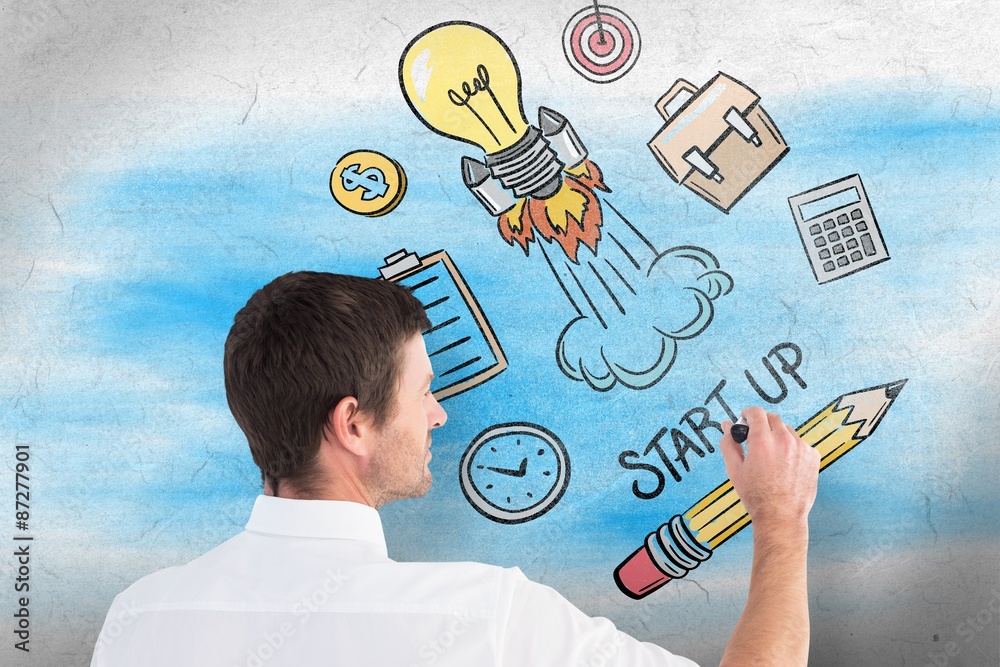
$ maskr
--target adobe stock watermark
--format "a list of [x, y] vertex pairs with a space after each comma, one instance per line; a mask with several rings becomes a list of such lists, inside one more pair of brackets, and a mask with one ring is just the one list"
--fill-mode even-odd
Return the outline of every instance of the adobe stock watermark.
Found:
[[297, 622], [285, 621], [279, 624], [277, 628], [262, 635], [256, 647], [247, 649], [245, 661], [235, 667], [263, 667], [285, 644], [287, 640], [295, 634], [298, 629], [309, 621], [313, 614], [320, 610], [329, 600], [331, 596], [337, 593], [350, 578], [338, 569], [334, 572], [327, 569], [324, 581], [313, 590], [311, 594], [295, 603], [291, 611]]
[[[412, 662], [406, 667], [429, 667], [433, 665], [453, 647], [461, 636], [467, 632], [472, 623], [472, 616], [465, 614], [456, 614], [448, 625], [436, 638], [425, 640], [418, 650], [418, 656], [421, 662]], [[601, 643], [584, 659], [580, 660], [571, 667], [605, 667], [616, 663], [615, 657], [626, 641], [626, 637], [621, 631], [616, 631], [611, 637]]]
[[580, 518], [590, 516], [606, 503], [613, 494], [620, 493], [622, 488], [628, 489], [629, 470], [622, 470], [618, 474], [604, 477], [599, 483], [592, 486], [590, 498], [571, 504], [567, 507], [560, 508], [559, 520], [552, 523], [550, 530], [540, 539], [533, 542], [520, 553], [518, 560], [522, 563], [533, 563], [539, 559], [548, 557], [555, 550], [561, 549], [580, 529], [574, 522]]
[[927, 656], [930, 662], [925, 663], [924, 667], [946, 667], [952, 663], [952, 659], [958, 657], [961, 653], [964, 645], [968, 645], [981, 633], [987, 630], [997, 631], [1000, 627], [1000, 591], [996, 588], [992, 588], [990, 598], [986, 606], [973, 616], [968, 616], [956, 625], [955, 634], [964, 639], [962, 644], [953, 640], [948, 641], [942, 648], [941, 652], [929, 652]]
[[854, 574], [859, 575], [875, 564], [880, 562], [891, 553], [897, 550], [902, 543], [911, 536], [911, 530], [902, 524], [895, 524], [888, 528], [881, 531], [861, 549], [856, 553], [860, 560]]
[[51, 1], [47, 2], [40, 0], [31, 0], [17, 6], [10, 7], [8, 11], [16, 13], [16, 17], [5, 30], [5, 41], [8, 46], [23, 45], [36, 38], [40, 33], [58, 13], [55, 2]]
[[98, 655], [120, 637], [126, 628], [133, 624], [138, 617], [140, 611], [130, 602], [125, 604], [125, 608], [116, 613], [113, 618], [109, 617], [101, 631], [95, 648], [94, 655]]
[[[602, 642], [590, 653], [589, 657], [580, 660], [572, 667], [604, 667], [611, 665], [619, 664], [620, 660], [616, 656], [626, 642], [627, 633], [616, 629], [612, 637]], [[652, 619], [654, 615], [654, 605], [648, 604], [643, 604], [634, 609], [635, 613], [634, 623], [645, 627]]]
[[617, 661], [612, 660], [625, 643], [624, 635], [620, 632], [616, 632], [612, 638], [601, 643], [591, 654], [588, 660], [579, 662], [573, 667], [605, 667], [610, 664], [617, 664]]
[[440, 632], [437, 637], [425, 640], [418, 651], [418, 655], [421, 659], [421, 663], [410, 663], [409, 667], [425, 667], [433, 664], [455, 644], [459, 637], [465, 634], [472, 622], [471, 617], [467, 612], [462, 614], [454, 614], [452, 619], [446, 628]]

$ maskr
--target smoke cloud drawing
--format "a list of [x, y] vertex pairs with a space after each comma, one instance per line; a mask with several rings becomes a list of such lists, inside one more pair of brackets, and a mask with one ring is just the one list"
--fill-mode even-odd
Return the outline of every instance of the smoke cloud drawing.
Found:
[[733, 281], [710, 252], [697, 246], [680, 246], [661, 252], [605, 199], [604, 203], [615, 215], [605, 216], [604, 239], [598, 252], [581, 251], [578, 263], [571, 261], [548, 241], [541, 240], [538, 245], [578, 315], [563, 330], [555, 347], [559, 370], [572, 379], [585, 382], [596, 391], [607, 391], [619, 383], [628, 388], [640, 390], [653, 386], [671, 369], [678, 352], [678, 341], [696, 337], [708, 327], [714, 316], [714, 301], [733, 290]]

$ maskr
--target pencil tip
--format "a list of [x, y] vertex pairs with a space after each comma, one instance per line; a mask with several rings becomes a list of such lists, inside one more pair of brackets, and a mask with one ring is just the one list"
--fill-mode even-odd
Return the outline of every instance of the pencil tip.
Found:
[[909, 379], [903, 379], [887, 385], [885, 392], [886, 398], [893, 400], [897, 398], [903, 387]]

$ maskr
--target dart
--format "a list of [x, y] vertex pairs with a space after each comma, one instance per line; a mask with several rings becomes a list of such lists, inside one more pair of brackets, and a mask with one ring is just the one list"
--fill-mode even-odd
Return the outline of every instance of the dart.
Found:
[[617, 8], [600, 4], [595, 0], [592, 7], [585, 7], [574, 14], [566, 25], [563, 34], [563, 48], [568, 63], [580, 75], [594, 83], [608, 83], [624, 76], [635, 64], [639, 56], [641, 42], [638, 30], [630, 17]]

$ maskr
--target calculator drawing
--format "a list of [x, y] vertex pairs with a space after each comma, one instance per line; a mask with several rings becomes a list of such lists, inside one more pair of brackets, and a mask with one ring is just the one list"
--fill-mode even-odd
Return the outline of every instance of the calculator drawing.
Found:
[[436, 399], [440, 401], [473, 388], [497, 375], [507, 367], [507, 360], [494, 332], [471, 290], [446, 251], [441, 250], [422, 257], [403, 249], [385, 258], [386, 265], [379, 269], [383, 279], [395, 282], [407, 288], [423, 305], [432, 325], [423, 332], [428, 354], [435, 372], [431, 388]]
[[813, 272], [820, 285], [857, 272], [890, 259], [860, 176], [855, 174], [792, 196], [788, 200], [796, 225]]

